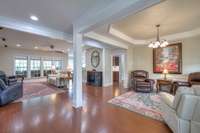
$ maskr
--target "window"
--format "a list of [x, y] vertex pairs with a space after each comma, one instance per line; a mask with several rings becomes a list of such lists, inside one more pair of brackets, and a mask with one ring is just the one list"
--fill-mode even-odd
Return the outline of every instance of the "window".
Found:
[[22, 76], [27, 77], [27, 59], [25, 58], [15, 58], [15, 73], [18, 77], [19, 75]]
[[62, 68], [62, 61], [53, 61], [53, 65], [55, 66], [56, 70], [61, 70]]
[[26, 77], [31, 76], [28, 78], [40, 77], [41, 75], [42, 69], [43, 71], [44, 76], [48, 76], [46, 75], [51, 74], [53, 67], [56, 67], [53, 69], [57, 70], [61, 70], [63, 67], [63, 60], [59, 60], [46, 59], [42, 61], [41, 60], [42, 56], [41, 58], [37, 58], [31, 57], [30, 61], [28, 57], [28, 56], [26, 57], [16, 57], [14, 61], [15, 74], [18, 75]]
[[48, 60], [44, 60], [43, 63], [43, 70], [44, 76], [46, 76], [51, 73], [52, 61]]
[[73, 57], [69, 57], [68, 60], [68, 69], [74, 70], [73, 69]]
[[32, 59], [31, 62], [31, 77], [40, 77], [41, 63], [40, 59]]

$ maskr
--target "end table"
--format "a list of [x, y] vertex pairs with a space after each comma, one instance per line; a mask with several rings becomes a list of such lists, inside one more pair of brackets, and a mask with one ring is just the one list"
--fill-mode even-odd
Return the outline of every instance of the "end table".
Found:
[[173, 81], [172, 80], [164, 79], [157, 79], [157, 84], [156, 85], [157, 89], [157, 93], [161, 91], [164, 91], [169, 93], [174, 94], [173, 91]]

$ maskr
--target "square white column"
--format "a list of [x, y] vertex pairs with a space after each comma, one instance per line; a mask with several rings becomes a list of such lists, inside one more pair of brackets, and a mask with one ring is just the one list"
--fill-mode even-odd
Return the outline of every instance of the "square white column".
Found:
[[82, 107], [83, 103], [82, 94], [83, 96], [82, 91], [82, 43], [83, 45], [82, 40], [83, 35], [82, 34], [75, 31], [74, 30], [73, 37], [73, 51], [74, 59], [74, 63], [73, 68], [74, 66], [73, 73], [73, 107], [77, 108]]
[[27, 78], [30, 79], [31, 77], [31, 57], [29, 55], [27, 58]]
[[44, 69], [43, 62], [43, 58], [41, 58], [40, 62], [40, 66], [41, 70], [40, 68], [40, 75], [41, 73], [40, 77], [44, 77]]

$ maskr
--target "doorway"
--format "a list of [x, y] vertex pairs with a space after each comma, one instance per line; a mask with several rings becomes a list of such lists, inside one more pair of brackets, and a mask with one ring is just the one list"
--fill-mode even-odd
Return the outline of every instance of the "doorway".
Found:
[[115, 83], [119, 84], [119, 78], [120, 78], [119, 74], [120, 68], [119, 67], [120, 61], [120, 57], [118, 56], [113, 56], [112, 61], [112, 71], [113, 81], [114, 85]]

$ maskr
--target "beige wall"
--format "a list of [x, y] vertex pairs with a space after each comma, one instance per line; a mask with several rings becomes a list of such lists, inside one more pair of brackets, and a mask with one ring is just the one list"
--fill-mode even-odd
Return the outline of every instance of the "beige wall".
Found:
[[0, 70], [2, 70], [6, 72], [6, 74], [10, 75], [14, 74], [14, 59], [15, 57], [26, 56], [26, 57], [29, 56], [32, 58], [36, 58], [53, 59], [61, 59], [65, 62], [63, 62], [63, 67], [66, 68], [67, 64], [67, 59], [68, 61], [67, 54], [58, 53], [48, 52], [32, 50], [19, 49], [11, 48], [6, 48], [0, 47]]
[[[200, 37], [198, 36], [199, 37], [194, 37], [182, 40], [182, 51], [183, 75], [168, 75], [168, 77], [172, 77], [173, 78], [178, 77], [182, 78], [184, 74], [185, 75], [184, 78], [186, 78], [186, 74], [187, 75], [192, 72], [200, 71]], [[159, 78], [163, 75], [155, 74], [153, 74], [153, 50], [149, 48], [146, 46], [136, 46], [135, 48], [134, 46], [133, 57], [133, 69], [135, 70], [139, 69], [146, 70], [149, 72], [150, 72], [151, 77], [158, 78]]]

